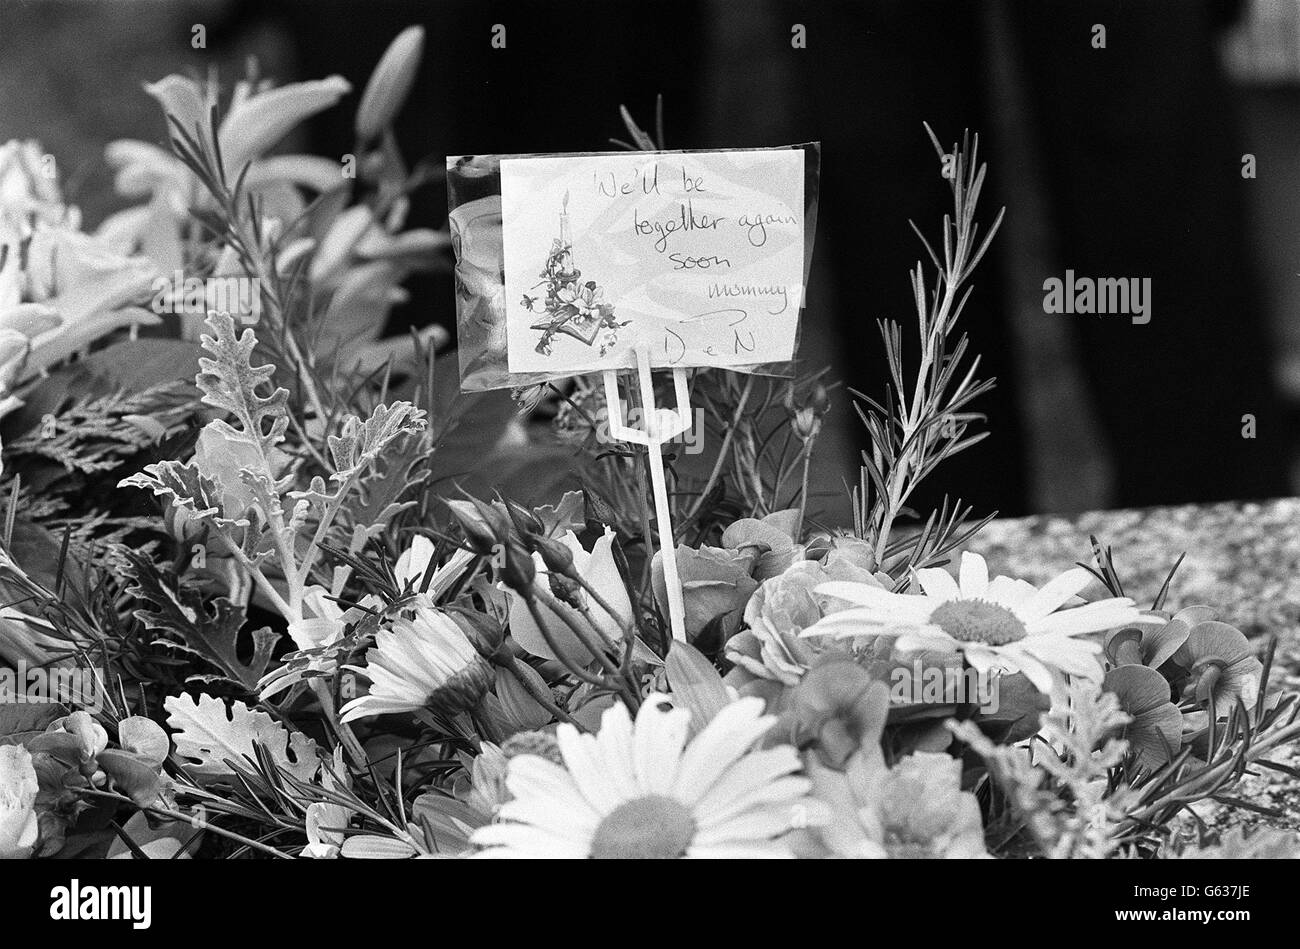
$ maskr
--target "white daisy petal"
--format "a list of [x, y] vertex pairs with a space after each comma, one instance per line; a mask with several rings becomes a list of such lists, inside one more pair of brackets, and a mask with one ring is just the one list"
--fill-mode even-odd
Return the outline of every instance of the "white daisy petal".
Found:
[[520, 755], [510, 760], [506, 783], [513, 797], [520, 799], [536, 796], [555, 800], [559, 806], [567, 808], [590, 809], [590, 804], [584, 799], [572, 777], [566, 769], [543, 758], [531, 755]]
[[1075, 635], [1103, 631], [1135, 621], [1141, 616], [1132, 601], [1126, 598], [1114, 598], [1095, 602], [1079, 607], [1058, 611], [1026, 625], [1032, 634]]
[[718, 806], [705, 807], [703, 800], [696, 808], [698, 826], [703, 829], [712, 829], [727, 823], [737, 816], [753, 809], [779, 802], [781, 807], [790, 810], [789, 800], [805, 796], [812, 785], [806, 777], [788, 776], [770, 782], [745, 794], [734, 797]]
[[899, 636], [896, 642], [896, 649], [903, 652], [933, 650], [952, 652], [956, 650], [961, 646], [960, 642], [937, 626], [932, 625], [918, 628]]
[[957, 583], [947, 571], [941, 568], [924, 568], [915, 571], [915, 577], [927, 597], [938, 600], [942, 602], [961, 598], [962, 592]]
[[719, 844], [698, 846], [694, 845], [688, 850], [688, 856], [695, 859], [726, 859], [730, 860], [753, 859], [792, 859], [793, 855], [785, 844], [779, 841], [765, 842], [739, 842], [729, 841]]
[[1046, 616], [1084, 589], [1094, 579], [1087, 569], [1077, 567], [1069, 570], [1050, 581], [1032, 596], [1015, 608], [1017, 615], [1027, 624]]
[[1026, 581], [1005, 576], [998, 576], [989, 582], [985, 595], [985, 599], [1013, 610], [1034, 595], [1037, 591], [1035, 587]]
[[795, 813], [789, 804], [778, 806], [761, 806], [747, 811], [707, 828], [700, 828], [692, 841], [693, 845], [704, 846], [732, 841], [744, 841], [774, 837], [790, 829], [795, 819]]
[[530, 825], [518, 823], [497, 823], [478, 828], [470, 838], [475, 845], [507, 847], [523, 856], [540, 859], [582, 859], [588, 855], [588, 847], [580, 838], [551, 833]]
[[631, 717], [622, 702], [616, 702], [603, 714], [600, 732], [597, 736], [597, 743], [603, 764], [604, 774], [620, 796], [625, 799], [638, 795], [639, 789], [633, 747], [633, 729]]
[[756, 697], [741, 698], [724, 707], [695, 738], [682, 756], [679, 770], [673, 786], [673, 795], [679, 800], [693, 805], [714, 784], [726, 769], [747, 752], [754, 743], [775, 724], [775, 717], [763, 715], [765, 701]]
[[690, 713], [684, 709], [676, 708], [661, 712], [657, 706], [666, 701], [665, 696], [653, 694], [645, 699], [636, 719], [633, 752], [638, 786], [647, 793], [667, 794], [677, 775], [682, 750], [688, 734]]
[[1053, 675], [1049, 668], [1026, 652], [1022, 651], [1015, 654], [1015, 662], [1033, 685], [1042, 693], [1048, 696], [1051, 692], [1053, 685]]
[[624, 798], [608, 778], [595, 735], [581, 734], [572, 728], [557, 730], [556, 737], [565, 765], [583, 797], [601, 814], [607, 814], [621, 803]]
[[499, 819], [527, 824], [553, 834], [564, 835], [579, 835], [588, 839], [593, 835], [601, 817], [591, 807], [571, 806], [562, 806], [560, 801], [548, 797], [530, 796], [523, 798], [515, 798], [503, 805], [498, 813]]
[[987, 563], [983, 557], [975, 553], [965, 552], [962, 556], [959, 577], [959, 584], [962, 598], [982, 598], [986, 596], [989, 580]]
[[1019, 652], [1029, 654], [1044, 663], [1063, 672], [1096, 681], [1101, 678], [1101, 667], [1098, 657], [1101, 647], [1100, 643], [1063, 636], [1040, 636], [1029, 636], [1024, 640], [1015, 644]]
[[817, 585], [814, 592], [822, 595], [829, 596], [862, 606], [879, 607], [891, 607], [896, 605], [898, 600], [905, 599], [904, 595], [895, 593], [870, 584], [845, 581], [831, 581]]

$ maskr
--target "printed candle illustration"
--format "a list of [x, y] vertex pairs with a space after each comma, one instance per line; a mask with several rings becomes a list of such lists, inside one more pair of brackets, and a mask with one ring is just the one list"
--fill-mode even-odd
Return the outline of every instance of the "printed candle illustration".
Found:
[[[618, 342], [618, 329], [631, 321], [618, 322], [614, 317], [614, 306], [604, 300], [604, 292], [594, 280], [581, 281], [581, 272], [575, 265], [568, 209], [570, 192], [566, 189], [559, 214], [559, 236], [553, 242], [544, 267], [540, 275], [543, 279], [530, 289], [545, 288], [545, 297], [541, 307], [546, 318], [532, 324], [531, 328], [542, 333], [534, 350], [541, 355], [551, 356], [553, 339], [556, 333], [567, 334], [590, 348], [599, 340], [599, 352], [602, 357]], [[520, 305], [530, 311], [535, 311], [539, 300], [530, 294], [524, 294]]]

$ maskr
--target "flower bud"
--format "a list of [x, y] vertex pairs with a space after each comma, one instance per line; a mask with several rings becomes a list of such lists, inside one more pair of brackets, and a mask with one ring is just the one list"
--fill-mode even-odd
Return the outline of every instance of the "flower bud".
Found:
[[413, 83], [423, 51], [424, 31], [421, 26], [411, 26], [399, 33], [386, 50], [368, 81], [357, 111], [355, 128], [358, 139], [369, 142], [376, 137], [391, 123], [406, 101]]
[[497, 576], [508, 587], [526, 598], [532, 598], [533, 585], [536, 575], [536, 567], [531, 555], [516, 541], [510, 540], [504, 547], [504, 563], [499, 566]]
[[532, 539], [532, 535], [539, 535], [544, 533], [544, 525], [533, 511], [515, 501], [503, 498], [502, 501], [505, 505], [508, 514], [516, 530], [528, 544]]
[[547, 570], [553, 574], [576, 580], [578, 575], [572, 550], [565, 544], [557, 539], [541, 536], [532, 537], [533, 547], [540, 555]]
[[481, 556], [492, 556], [498, 542], [492, 529], [480, 515], [475, 505], [469, 501], [457, 500], [446, 500], [445, 503], [456, 520], [466, 540], [467, 546], [475, 553]]

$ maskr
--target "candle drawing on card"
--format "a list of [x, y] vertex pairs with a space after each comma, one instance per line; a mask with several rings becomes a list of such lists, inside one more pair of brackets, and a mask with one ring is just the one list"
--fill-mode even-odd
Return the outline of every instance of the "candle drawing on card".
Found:
[[522, 293], [521, 306], [530, 313], [539, 313], [540, 319], [530, 324], [530, 329], [541, 333], [534, 350], [544, 356], [552, 355], [553, 340], [557, 333], [562, 333], [589, 347], [598, 346], [600, 356], [604, 356], [617, 344], [619, 329], [631, 321], [619, 322], [614, 315], [614, 307], [604, 299], [604, 292], [595, 280], [580, 281], [581, 271], [575, 266], [568, 208], [570, 192], [566, 189], [559, 217], [559, 236], [553, 241], [540, 275], [542, 279], [529, 289], [540, 292], [539, 296]]

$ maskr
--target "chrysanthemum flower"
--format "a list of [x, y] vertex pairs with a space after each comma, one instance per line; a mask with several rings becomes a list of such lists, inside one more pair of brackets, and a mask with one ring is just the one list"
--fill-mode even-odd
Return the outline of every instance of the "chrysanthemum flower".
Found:
[[366, 716], [413, 711], [428, 707], [454, 712], [473, 708], [492, 682], [492, 670], [482, 659], [459, 626], [444, 612], [430, 607], [418, 607], [402, 613], [389, 629], [380, 630], [376, 636], [376, 646], [368, 651], [364, 668], [348, 667], [368, 677], [371, 683], [368, 695], [351, 700], [342, 710], [342, 721], [347, 722]]
[[1051, 691], [1054, 670], [1099, 681], [1102, 671], [1096, 655], [1102, 647], [1097, 643], [1075, 637], [1124, 625], [1148, 621], [1128, 598], [1106, 598], [1075, 608], [1059, 609], [1089, 584], [1093, 576], [1083, 568], [1070, 569], [1038, 589], [1026, 581], [999, 576], [990, 581], [986, 561], [978, 554], [964, 553], [957, 581], [945, 569], [920, 569], [915, 574], [924, 595], [897, 594], [868, 584], [832, 582], [819, 585], [815, 591], [854, 603], [857, 607], [832, 613], [801, 634], [805, 636], [832, 635], [838, 637], [873, 635], [898, 636], [898, 649], [959, 651], [978, 672], [1022, 672], [1041, 692]]
[[788, 847], [778, 838], [796, 824], [809, 821], [816, 803], [805, 797], [810, 781], [793, 773], [801, 768], [797, 753], [788, 745], [753, 751], [753, 746], [772, 726], [776, 718], [764, 715], [761, 699], [745, 697], [726, 706], [687, 744], [690, 711], [680, 708], [664, 709], [666, 696], [649, 695], [634, 721], [621, 703], [605, 711], [599, 735], [584, 735], [568, 724], [559, 725], [557, 734], [563, 767], [531, 754], [511, 759], [507, 783], [513, 799], [500, 808], [499, 822], [476, 831], [472, 839], [487, 857], [536, 858], [625, 858], [629, 859], [789, 857]]

